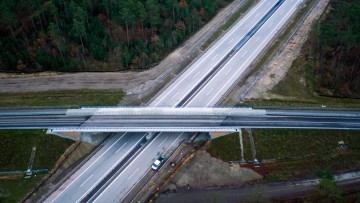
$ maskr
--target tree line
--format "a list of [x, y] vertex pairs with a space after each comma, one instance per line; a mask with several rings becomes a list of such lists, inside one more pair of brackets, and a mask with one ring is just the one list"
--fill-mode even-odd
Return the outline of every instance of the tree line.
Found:
[[0, 4], [0, 71], [14, 72], [29, 72], [50, 70], [55, 71], [84, 71], [95, 70], [99, 71], [112, 70], [145, 69], [150, 67], [187, 38], [192, 33], [198, 29], [213, 17], [218, 9], [232, 0], [21, 0], [17, 1], [9, 0], [2, 0]]
[[317, 91], [321, 94], [333, 96], [344, 97], [360, 98], [360, 22], [360, 1], [356, 0], [331, 0], [331, 10], [324, 21], [320, 23], [315, 49], [317, 54], [317, 63], [315, 67], [315, 84]]

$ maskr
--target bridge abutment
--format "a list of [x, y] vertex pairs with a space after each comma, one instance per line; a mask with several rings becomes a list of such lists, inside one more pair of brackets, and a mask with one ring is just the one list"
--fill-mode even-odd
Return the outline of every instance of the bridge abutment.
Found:
[[47, 134], [52, 134], [63, 138], [70, 139], [76, 141], [80, 141], [95, 145], [97, 145], [99, 144], [111, 134], [107, 132], [103, 133], [103, 132], [98, 133], [100, 132], [91, 133], [93, 132], [59, 132], [53, 131], [50, 129], [51, 130], [47, 130]]

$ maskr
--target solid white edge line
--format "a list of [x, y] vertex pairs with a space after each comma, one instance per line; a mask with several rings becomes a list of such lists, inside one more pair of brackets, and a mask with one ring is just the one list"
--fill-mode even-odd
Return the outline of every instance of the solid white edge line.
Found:
[[123, 137], [127, 133], [123, 133], [109, 148], [104, 152], [91, 164], [73, 181], [57, 195], [54, 199], [50, 201], [52, 203], [65, 191], [76, 181], [93, 165], [94, 164], [106, 153]]

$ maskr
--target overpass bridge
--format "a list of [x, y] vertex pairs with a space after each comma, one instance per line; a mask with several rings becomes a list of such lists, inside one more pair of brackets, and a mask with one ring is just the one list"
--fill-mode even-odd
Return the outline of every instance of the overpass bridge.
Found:
[[360, 111], [312, 110], [278, 110], [264, 109], [242, 108], [169, 108], [147, 107], [120, 107], [118, 108], [90, 108], [59, 110], [40, 110], [0, 111], [0, 129], [47, 129], [49, 133], [78, 132], [235, 132], [242, 128], [259, 128], [266, 129], [270, 128], [289, 129], [327, 129], [356, 130], [360, 130]]

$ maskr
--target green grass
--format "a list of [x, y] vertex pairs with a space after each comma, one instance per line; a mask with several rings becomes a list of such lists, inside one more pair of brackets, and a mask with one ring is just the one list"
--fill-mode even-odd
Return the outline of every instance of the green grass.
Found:
[[[322, 106], [338, 108], [360, 108], [360, 101], [357, 99], [342, 98], [326, 97], [317, 95], [314, 90], [313, 77], [313, 72], [316, 58], [311, 46], [317, 36], [319, 21], [313, 25], [309, 40], [302, 46], [302, 54], [293, 63], [286, 75], [284, 79], [279, 82], [264, 98], [257, 100], [251, 100], [243, 102], [240, 106], [255, 106], [259, 107], [276, 106], [291, 106], [314, 107], [320, 107]], [[262, 59], [257, 68], [264, 66], [265, 64], [280, 46], [279, 46], [278, 40]], [[281, 36], [287, 37], [295, 25], [294, 24]], [[300, 16], [304, 15], [306, 9], [302, 9], [298, 15], [300, 21]]]
[[[348, 169], [356, 169], [360, 168], [360, 131], [317, 130], [253, 130], [254, 139], [256, 147], [257, 156], [257, 160], [280, 159], [313, 154], [319, 154], [316, 156], [305, 157], [302, 159], [285, 159], [265, 166], [265, 170], [269, 171], [268, 179], [286, 179], [313, 175], [318, 171], [329, 169], [333, 171]], [[236, 160], [241, 160], [238, 133], [233, 134], [212, 140], [208, 152], [213, 156], [221, 159], [225, 161]], [[245, 160], [251, 160], [252, 156], [249, 139], [247, 133], [243, 133]], [[346, 150], [337, 150], [338, 141], [343, 140], [350, 148]]]
[[[239, 105], [250, 106], [292, 106], [315, 107], [320, 107], [323, 105], [327, 107], [342, 108], [360, 108], [360, 101], [355, 99], [326, 97], [320, 96], [315, 93], [313, 89], [312, 76], [312, 65], [314, 62], [310, 60], [305, 58], [305, 55], [300, 55], [293, 63], [289, 70], [286, 74], [285, 78], [278, 83], [271, 91], [269, 91], [266, 97], [260, 100], [252, 100], [246, 101]], [[305, 53], [311, 52], [310, 51], [309, 43], [305, 43], [302, 52]]]
[[238, 133], [233, 133], [229, 135], [227, 135], [213, 140], [212, 139], [210, 147], [206, 150], [213, 156], [219, 158], [225, 161], [238, 160], [242, 159], [241, 158], [241, 152], [239, 138]]
[[93, 105], [117, 105], [124, 95], [123, 91], [119, 90], [74, 90], [72, 91], [55, 91], [47, 92], [25, 93], [0, 93], [0, 107], [5, 107], [14, 106], [12, 107], [21, 106], [51, 106], [53, 109], [55, 105], [61, 107], [68, 106]]
[[0, 171], [9, 170], [26, 170], [29, 160], [33, 145], [37, 147], [36, 154], [33, 165], [33, 169], [46, 168], [50, 169], [53, 168], [54, 164], [67, 147], [68, 147], [74, 142], [54, 135], [45, 134], [45, 132], [41, 130], [0, 130], [0, 141], [1, 145], [0, 152]]
[[37, 183], [45, 176], [43, 175], [37, 175], [37, 176], [30, 179], [26, 179], [22, 178], [20, 179], [16, 179], [0, 180], [0, 202], [3, 203], [12, 203], [19, 202], [32, 188], [36, 187]]
[[[267, 97], [260, 100], [252, 100], [246, 101], [239, 105], [250, 106], [293, 106], [316, 107], [320, 107], [323, 105], [327, 107], [342, 108], [360, 108], [360, 101], [357, 99], [327, 97], [317, 95], [313, 90], [312, 86], [313, 86], [311, 78], [311, 65], [309, 61], [305, 60], [304, 56], [301, 56], [295, 60], [289, 70], [286, 74], [285, 78], [278, 83], [272, 90], [268, 92]], [[304, 47], [303, 46], [303, 50], [308, 48]]]
[[[73, 141], [52, 135], [47, 135], [43, 130], [0, 130], [0, 141], [1, 145], [0, 152], [0, 171], [26, 170], [27, 168], [33, 145], [37, 147], [36, 153], [33, 165], [33, 169], [41, 169], [45, 168], [50, 170], [54, 167], [56, 162], [64, 152], [73, 142]], [[25, 180], [22, 176], [18, 178], [9, 180], [0, 179], [0, 202], [17, 202], [27, 194], [41, 179], [42, 175], [37, 175], [37, 177]]]

